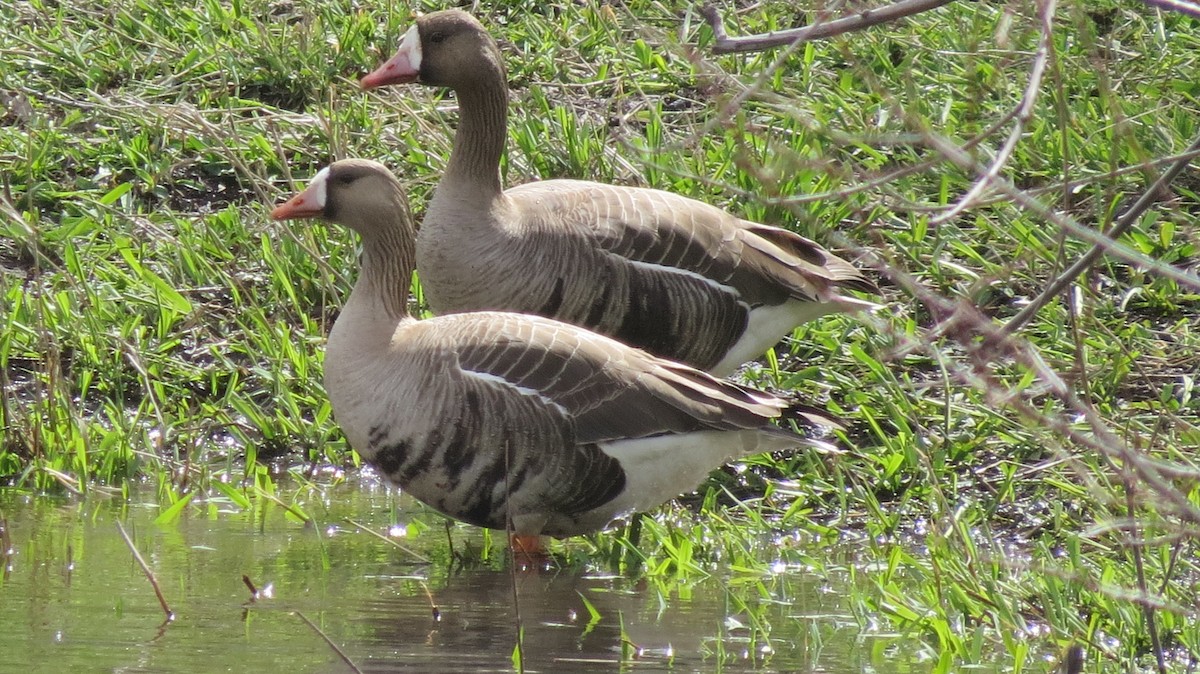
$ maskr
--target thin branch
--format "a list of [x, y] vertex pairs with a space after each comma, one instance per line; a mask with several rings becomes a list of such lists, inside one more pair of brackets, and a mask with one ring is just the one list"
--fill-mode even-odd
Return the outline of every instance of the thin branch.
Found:
[[1033, 300], [1001, 328], [1001, 334], [1010, 334], [1020, 329], [1053, 298], [1064, 290], [1102, 255], [1114, 247], [1116, 239], [1132, 226], [1150, 206], [1157, 202], [1168, 186], [1192, 161], [1195, 152], [1200, 151], [1200, 135], [1189, 146], [1187, 151], [1154, 182], [1125, 213], [1120, 216], [1112, 227], [1102, 235], [1103, 239], [1094, 242], [1092, 249], [1063, 272]]
[[360, 530], [396, 547], [398, 549], [415, 558], [421, 563], [428, 564], [432, 563], [429, 558], [401, 544], [389, 537], [385, 536], [358, 522], [347, 518], [345, 521]]
[[967, 193], [948, 211], [930, 220], [931, 225], [950, 220], [972, 205], [980, 195], [1000, 173], [1009, 160], [1023, 134], [1027, 124], [1032, 117], [1035, 104], [1049, 58], [1051, 44], [1054, 3], [1048, 1], [1041, 6], [1041, 38], [1033, 62], [1026, 88], [1013, 116], [1015, 120], [1011, 132], [985, 174], [978, 179]]
[[0, 514], [0, 562], [4, 567], [0, 578], [6, 581], [10, 570], [9, 563], [12, 557], [16, 552], [9, 533], [9, 526], [7, 518]]
[[[1156, 620], [1155, 608], [1145, 603], [1142, 607], [1143, 616], [1156, 660], [1159, 674], [1166, 674], [1165, 660]], [[1126, 507], [1129, 520], [1129, 531], [1130, 537], [1136, 540], [1139, 536], [1139, 525], [1136, 515], [1136, 507], [1134, 499], [1135, 483], [1129, 470], [1122, 470], [1122, 476], [1126, 500]], [[1144, 560], [1141, 547], [1133, 544], [1130, 549], [1134, 558], [1136, 575], [1139, 590], [1143, 595], [1147, 594], [1147, 587]]]
[[713, 4], [705, 4], [699, 10], [713, 31], [715, 38], [713, 53], [720, 54], [760, 51], [804, 41], [823, 39], [894, 21], [948, 4], [954, 0], [902, 0], [882, 8], [868, 9], [833, 21], [821, 21], [810, 26], [741, 37], [731, 37], [726, 33], [721, 16]]
[[431, 615], [434, 622], [441, 622], [441, 617], [440, 608], [428, 586], [424, 581], [418, 580], [427, 597], [427, 599], [430, 605]]
[[[926, 348], [940, 338], [950, 339], [962, 346], [972, 365], [954, 372], [961, 380], [981, 391], [990, 402], [998, 406], [1007, 406], [1023, 417], [1081, 446], [1095, 451], [1115, 466], [1118, 462], [1147, 484], [1181, 520], [1200, 526], [1200, 510], [1159, 471], [1159, 465], [1120, 439], [1091, 405], [1079, 398], [1028, 342], [1000, 332], [1000, 328], [971, 304], [944, 299], [894, 265], [880, 267], [891, 280], [927, 307], [937, 319], [936, 324], [914, 348]], [[1064, 413], [1052, 414], [1028, 401], [1033, 392], [1029, 387], [1005, 393], [1005, 388], [990, 368], [994, 363], [1014, 362], [1027, 368], [1043, 386], [1037, 394], [1048, 394], [1059, 400], [1064, 407]], [[1086, 435], [1074, 426], [1081, 421], [1092, 432]], [[1063, 414], [1069, 411], [1078, 418], [1069, 420]]]
[[[993, 187], [1011, 198], [1015, 203], [1036, 215], [1088, 242], [1113, 256], [1143, 267], [1190, 288], [1200, 289], [1200, 277], [1148, 257], [1136, 250], [1082, 224], [1070, 216], [1052, 209], [1008, 180], [998, 176], [994, 181]], [[983, 175], [988, 169], [945, 137], [927, 129], [923, 131], [930, 146], [952, 163], [963, 169]], [[1145, 201], [1143, 211], [1158, 198], [1156, 189], [1169, 182], [1185, 166], [1175, 166], [1156, 182], [1131, 210], [1131, 212]]]
[[350, 667], [352, 671], [358, 674], [362, 674], [362, 670], [353, 662], [345, 652], [341, 649], [314, 623], [306, 616], [301, 612], [297, 611], [293, 613], [309, 626], [316, 634], [322, 638], [325, 642], [339, 657], [344, 662]]
[[1155, 7], [1185, 14], [1195, 17], [1200, 18], [1200, 4], [1183, 0], [1142, 0], [1143, 3]]
[[253, 602], [257, 600], [259, 596], [259, 590], [247, 574], [243, 574], [242, 577], [243, 584], [248, 588], [251, 594], [250, 601]]
[[174, 615], [167, 602], [153, 573], [119, 521], [116, 524], [118, 531], [131, 551], [134, 558], [140, 566], [150, 583], [166, 616], [168, 622], [173, 621]]
[[514, 612], [515, 626], [515, 639], [514, 664], [519, 674], [525, 674], [525, 652], [523, 636], [523, 626], [520, 607], [520, 599], [517, 580], [517, 552], [515, 542], [516, 537], [514, 521], [512, 515], [512, 503], [509, 480], [510, 470], [510, 443], [506, 441], [504, 450], [505, 468], [505, 489], [506, 523], [508, 535], [509, 567], [509, 572]]

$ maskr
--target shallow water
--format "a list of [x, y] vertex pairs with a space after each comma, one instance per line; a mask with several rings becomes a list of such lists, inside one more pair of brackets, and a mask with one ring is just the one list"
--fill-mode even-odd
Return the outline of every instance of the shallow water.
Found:
[[[320, 526], [307, 526], [268, 499], [256, 498], [252, 509], [239, 509], [223, 498], [191, 503], [174, 522], [155, 524], [161, 510], [153, 493], [123, 498], [50, 498], [0, 490], [0, 525], [4, 525], [10, 550], [0, 577], [0, 671], [243, 672], [278, 670], [286, 673], [355, 671], [300, 616], [309, 618], [361, 671], [512, 672], [516, 636], [512, 573], [485, 567], [451, 569], [439, 519], [370, 481], [289, 492]], [[525, 644], [525, 669], [530, 672], [657, 671], [686, 672], [926, 672], [930, 664], [897, 637], [864, 634], [842, 604], [848, 589], [826, 578], [791, 570], [764, 579], [727, 574], [694, 583], [629, 579], [584, 569], [515, 573]], [[435, 557], [428, 565], [345, 522], [348, 517], [381, 532], [400, 521], [427, 530], [408, 544]], [[153, 571], [176, 618], [168, 623], [149, 583], [116, 529], [120, 521]], [[273, 596], [252, 602], [242, 574]], [[455, 528], [456, 545], [469, 535], [478, 547], [480, 532]]]

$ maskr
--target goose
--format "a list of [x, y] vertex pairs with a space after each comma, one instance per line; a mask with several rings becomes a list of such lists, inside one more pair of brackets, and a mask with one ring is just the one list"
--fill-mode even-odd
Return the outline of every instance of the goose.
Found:
[[326, 349], [324, 381], [336, 419], [349, 443], [362, 457], [415, 498], [451, 518], [482, 527], [508, 530], [522, 536], [569, 536], [598, 531], [617, 518], [652, 509], [679, 494], [693, 490], [711, 470], [732, 459], [756, 453], [803, 447], [831, 450], [830, 444], [773, 424], [780, 419], [836, 424], [836, 420], [813, 408], [723, 380], [575, 326], [539, 316], [501, 312], [466, 312], [417, 321], [409, 311], [409, 287], [415, 265], [415, 235], [401, 184], [385, 166], [372, 161], [347, 158], [320, 170], [305, 189], [271, 211], [273, 220], [321, 218], [356, 231], [362, 243], [359, 276], [330, 333]]
[[875, 304], [842, 293], [843, 288], [878, 294], [878, 290], [857, 268], [812, 241], [788, 230], [744, 220], [709, 204], [664, 191], [565, 179], [544, 180], [503, 190], [498, 167], [506, 141], [508, 91], [501, 53], [486, 29], [468, 13], [454, 8], [421, 16], [403, 37], [396, 55], [360, 81], [362, 89], [415, 81], [454, 90], [461, 115], [448, 165], [428, 205], [417, 241], [419, 276], [430, 307], [437, 314], [492, 310], [534, 313], [588, 328], [659, 355], [724, 377], [765, 352], [798, 325], [826, 314], [876, 308]]

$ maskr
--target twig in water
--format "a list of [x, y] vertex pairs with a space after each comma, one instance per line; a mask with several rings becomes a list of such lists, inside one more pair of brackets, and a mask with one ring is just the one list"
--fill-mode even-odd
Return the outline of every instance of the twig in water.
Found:
[[141, 567], [143, 571], [150, 583], [166, 616], [168, 622], [173, 621], [174, 615], [169, 606], [152, 571], [147, 564], [119, 521], [116, 524], [117, 529], [132, 553], [134, 558]]
[[431, 615], [435, 623], [436, 622], [441, 622], [441, 617], [440, 608], [437, 604], [432, 593], [427, 585], [424, 581], [418, 581], [425, 592], [431, 608]]
[[243, 584], [248, 588], [251, 593], [251, 601], [257, 600], [258, 591], [256, 587], [247, 574], [243, 574], [242, 577]]
[[314, 623], [301, 612], [297, 611], [293, 613], [304, 622], [319, 636], [324, 640], [327, 644], [352, 670], [358, 674], [362, 674], [362, 670]]
[[953, 0], [903, 0], [884, 7], [864, 10], [840, 19], [819, 22], [809, 26], [757, 35], [730, 37], [725, 31], [720, 14], [713, 4], [704, 4], [700, 11], [713, 31], [715, 38], [713, 53], [720, 54], [759, 51], [803, 41], [822, 39], [860, 30], [897, 20], [948, 4]]
[[10, 561], [14, 551], [10, 535], [8, 522], [6, 517], [0, 515], [0, 563], [4, 564], [0, 572], [0, 578], [7, 579], [10, 573]]
[[407, 554], [415, 558], [422, 563], [427, 564], [432, 563], [430, 559], [419, 553], [401, 544], [394, 540], [375, 531], [368, 527], [350, 519], [346, 519], [345, 521], [362, 531], [378, 538], [392, 545]]
[[514, 662], [519, 674], [524, 674], [524, 663], [523, 630], [516, 573], [516, 551], [513, 542], [513, 535], [515, 528], [511, 512], [511, 495], [509, 490], [510, 458], [510, 443], [506, 439], [504, 448], [505, 470], [505, 498], [507, 527], [510, 576], [516, 629], [516, 640]]
[[313, 524], [312, 518], [302, 511], [284, 502], [277, 496], [257, 486], [255, 488], [257, 495], [273, 502], [303, 522], [306, 526]]
[[244, 574], [242, 576], [243, 584], [248, 588], [251, 593], [250, 602], [255, 602], [261, 598], [271, 598], [273, 594], [273, 586], [269, 583], [262, 589], [257, 588], [248, 575]]

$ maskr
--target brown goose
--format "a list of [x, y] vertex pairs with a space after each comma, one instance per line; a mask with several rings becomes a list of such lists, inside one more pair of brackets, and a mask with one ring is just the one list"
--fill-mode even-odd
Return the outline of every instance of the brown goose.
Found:
[[361, 274], [330, 335], [325, 362], [325, 382], [337, 419], [352, 447], [413, 496], [450, 517], [479, 526], [514, 530], [517, 534], [567, 536], [600, 530], [615, 518], [651, 508], [694, 487], [714, 468], [731, 458], [799, 446], [828, 447], [825, 443], [786, 431], [770, 423], [794, 410], [811, 419], [812, 413], [773, 396], [724, 381], [571, 325], [531, 315], [494, 312], [462, 313], [417, 322], [408, 311], [407, 297], [414, 261], [414, 233], [399, 182], [381, 164], [363, 160], [343, 160], [321, 170], [304, 191], [273, 210], [275, 220], [320, 217], [354, 229], [362, 237]]
[[461, 117], [449, 163], [429, 205], [417, 242], [419, 275], [432, 310], [439, 314], [483, 310], [501, 310], [540, 314], [588, 328], [657, 354], [724, 376], [763, 353], [797, 325], [822, 315], [874, 307], [871, 303], [838, 292], [843, 288], [879, 292], [856, 268], [809, 240], [786, 230], [743, 220], [710, 205], [663, 191], [572, 180], [547, 180], [502, 190], [498, 167], [506, 140], [508, 92], [501, 53], [479, 21], [461, 10], [445, 10], [420, 17], [404, 36], [396, 56], [360, 81], [364, 89], [414, 81], [455, 90]]

